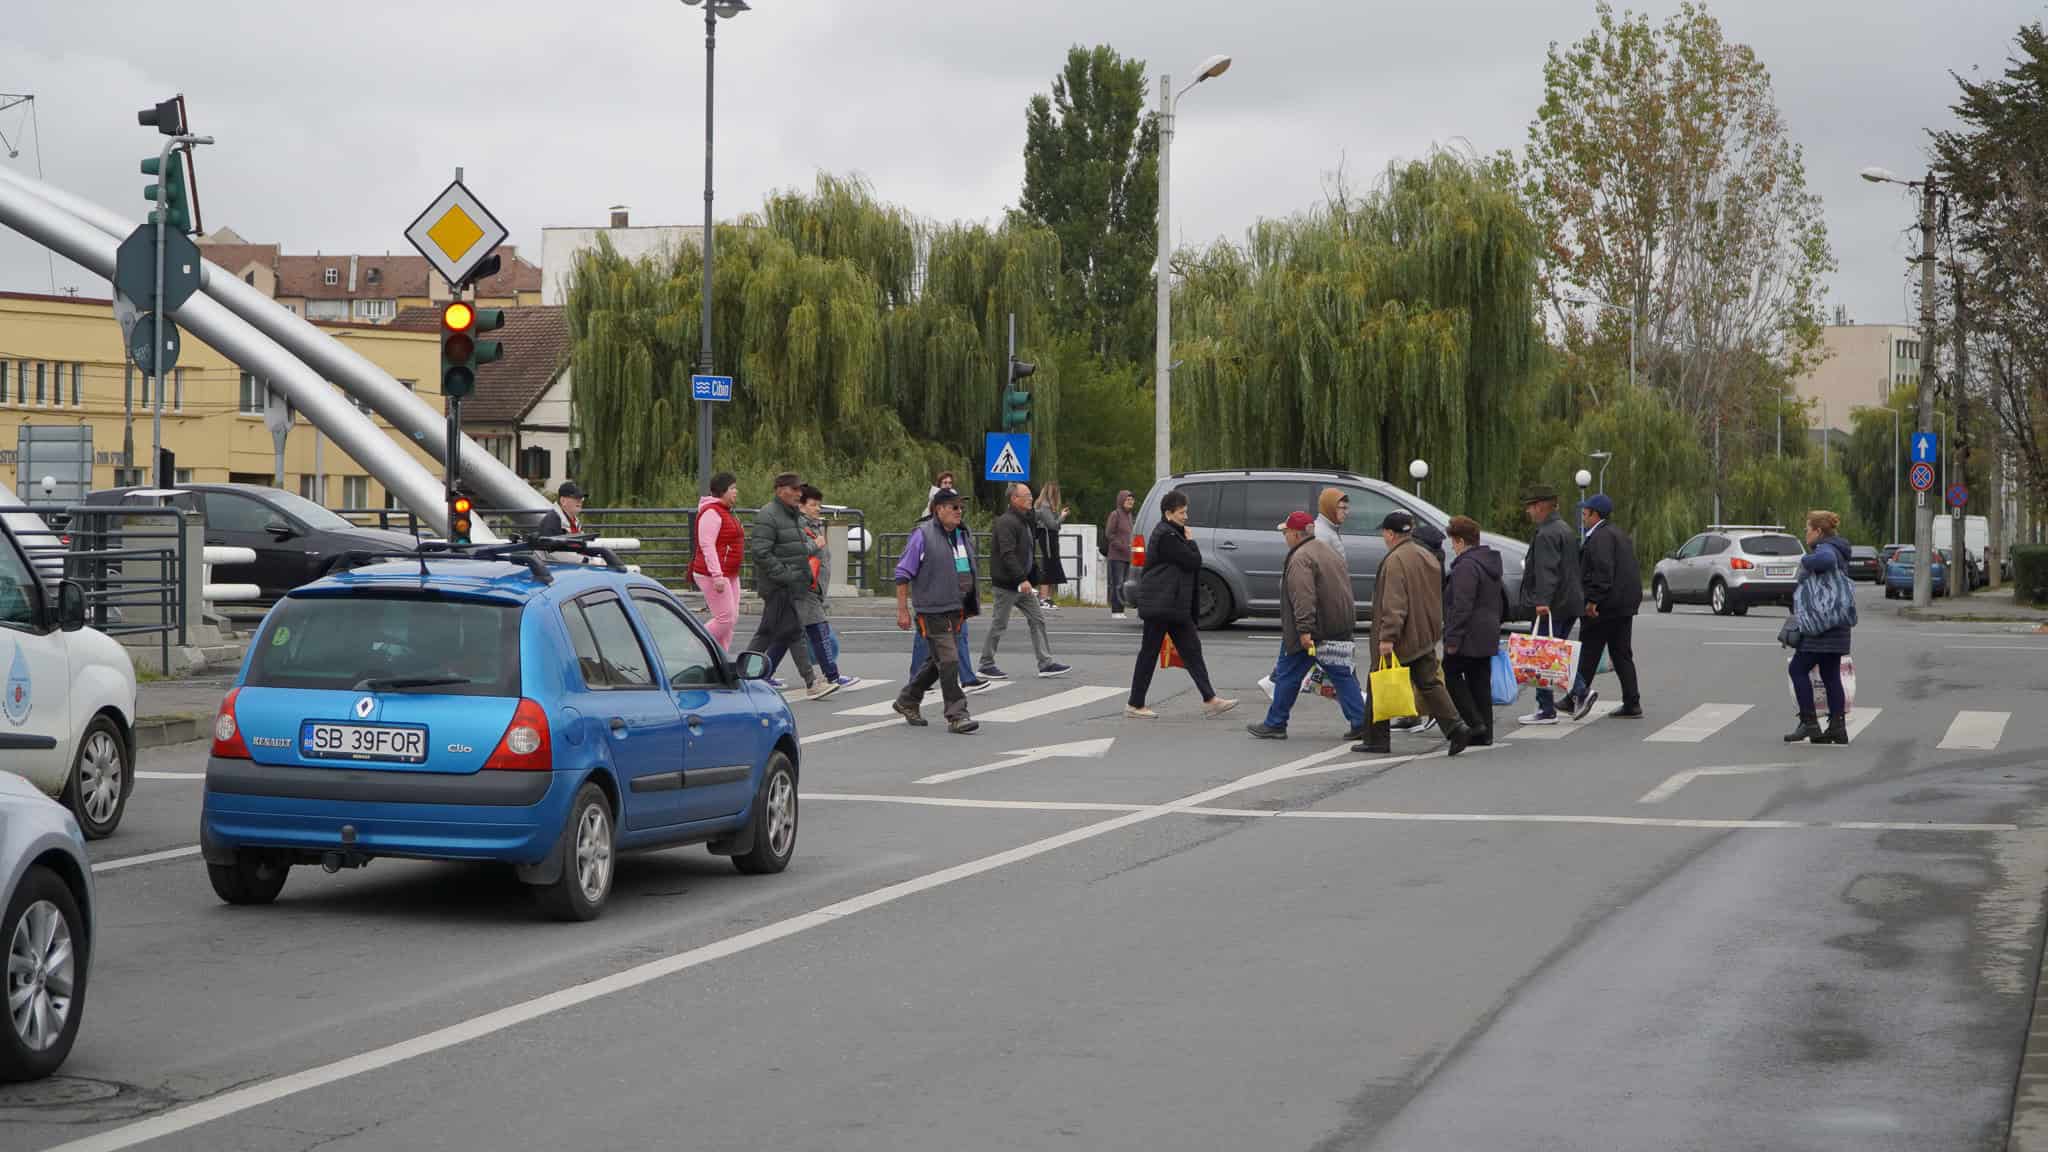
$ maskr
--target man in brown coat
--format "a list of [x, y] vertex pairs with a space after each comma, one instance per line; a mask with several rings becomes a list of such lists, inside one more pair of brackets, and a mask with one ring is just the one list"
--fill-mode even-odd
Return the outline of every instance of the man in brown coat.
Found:
[[1314, 519], [1305, 511], [1295, 511], [1279, 527], [1289, 546], [1282, 579], [1280, 613], [1283, 632], [1282, 653], [1272, 674], [1274, 696], [1265, 721], [1247, 727], [1249, 734], [1262, 739], [1286, 739], [1288, 718], [1309, 670], [1320, 665], [1350, 726], [1348, 740], [1363, 737], [1369, 718], [1351, 654], [1356, 614], [1348, 570], [1343, 556], [1314, 534]]
[[[1414, 519], [1405, 511], [1389, 512], [1378, 527], [1389, 551], [1380, 565], [1375, 585], [1371, 631], [1376, 656], [1374, 667], [1391, 655], [1411, 674], [1418, 705], [1424, 714], [1437, 720], [1449, 741], [1449, 754], [1456, 757], [1472, 743], [1474, 733], [1462, 720], [1442, 679], [1437, 650], [1443, 631], [1443, 583], [1440, 563], [1434, 553], [1413, 540]], [[1390, 725], [1375, 723], [1354, 752], [1373, 754], [1391, 753]]]

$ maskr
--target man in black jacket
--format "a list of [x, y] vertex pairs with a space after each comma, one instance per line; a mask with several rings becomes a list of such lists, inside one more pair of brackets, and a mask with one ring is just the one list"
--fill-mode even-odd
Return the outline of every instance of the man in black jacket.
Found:
[[994, 603], [993, 619], [983, 646], [978, 671], [983, 678], [998, 680], [1007, 678], [995, 663], [996, 653], [1013, 609], [1021, 611], [1026, 620], [1040, 678], [1049, 678], [1065, 674], [1070, 668], [1053, 659], [1039, 595], [1029, 578], [1034, 558], [1034, 511], [1030, 486], [1015, 482], [1008, 487], [1008, 507], [992, 525], [989, 573]]
[[1584, 534], [1581, 550], [1581, 565], [1586, 603], [1578, 678], [1572, 694], [1561, 703], [1576, 721], [1586, 717], [1599, 697], [1591, 685], [1604, 653], [1610, 651], [1623, 694], [1623, 707], [1613, 714], [1626, 718], [1642, 718], [1632, 639], [1633, 619], [1642, 604], [1641, 578], [1632, 541], [1624, 531], [1610, 522], [1614, 504], [1606, 494], [1596, 494], [1580, 504]]
[[[1529, 519], [1539, 527], [1530, 545], [1520, 589], [1521, 617], [1536, 620], [1538, 633], [1567, 640], [1585, 607], [1580, 568], [1580, 538], [1559, 516], [1557, 490], [1538, 483], [1525, 491], [1522, 502]], [[1519, 719], [1524, 725], [1546, 725], [1558, 723], [1554, 692], [1544, 687], [1536, 690], [1536, 711]]]

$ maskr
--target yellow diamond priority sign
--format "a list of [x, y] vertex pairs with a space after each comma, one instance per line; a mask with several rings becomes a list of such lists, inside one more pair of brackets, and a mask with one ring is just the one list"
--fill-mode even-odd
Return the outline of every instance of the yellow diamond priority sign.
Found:
[[461, 284], [471, 271], [509, 235], [508, 231], [460, 181], [451, 183], [406, 231], [406, 237], [429, 261], [431, 265], [452, 283]]

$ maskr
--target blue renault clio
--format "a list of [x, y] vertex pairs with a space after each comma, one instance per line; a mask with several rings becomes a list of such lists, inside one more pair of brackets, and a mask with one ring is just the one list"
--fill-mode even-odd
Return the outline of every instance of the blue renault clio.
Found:
[[[216, 716], [205, 784], [201, 842], [212, 886], [230, 904], [265, 904], [277, 898], [293, 864], [353, 869], [377, 857], [508, 862], [560, 919], [587, 920], [599, 915], [611, 890], [615, 852], [704, 843], [749, 875], [781, 872], [796, 849], [799, 745], [793, 719], [757, 652], [731, 659], [669, 591], [577, 537], [530, 545], [505, 545], [375, 559], [292, 591], [269, 612]], [[550, 563], [567, 553], [590, 564]]]

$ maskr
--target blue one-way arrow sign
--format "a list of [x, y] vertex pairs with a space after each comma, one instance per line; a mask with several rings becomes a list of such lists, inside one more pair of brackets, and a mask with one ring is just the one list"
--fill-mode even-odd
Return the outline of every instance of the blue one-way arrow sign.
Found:
[[1930, 432], [1913, 432], [1911, 439], [1911, 461], [1915, 463], [1925, 462], [1932, 463], [1938, 459], [1938, 433]]

